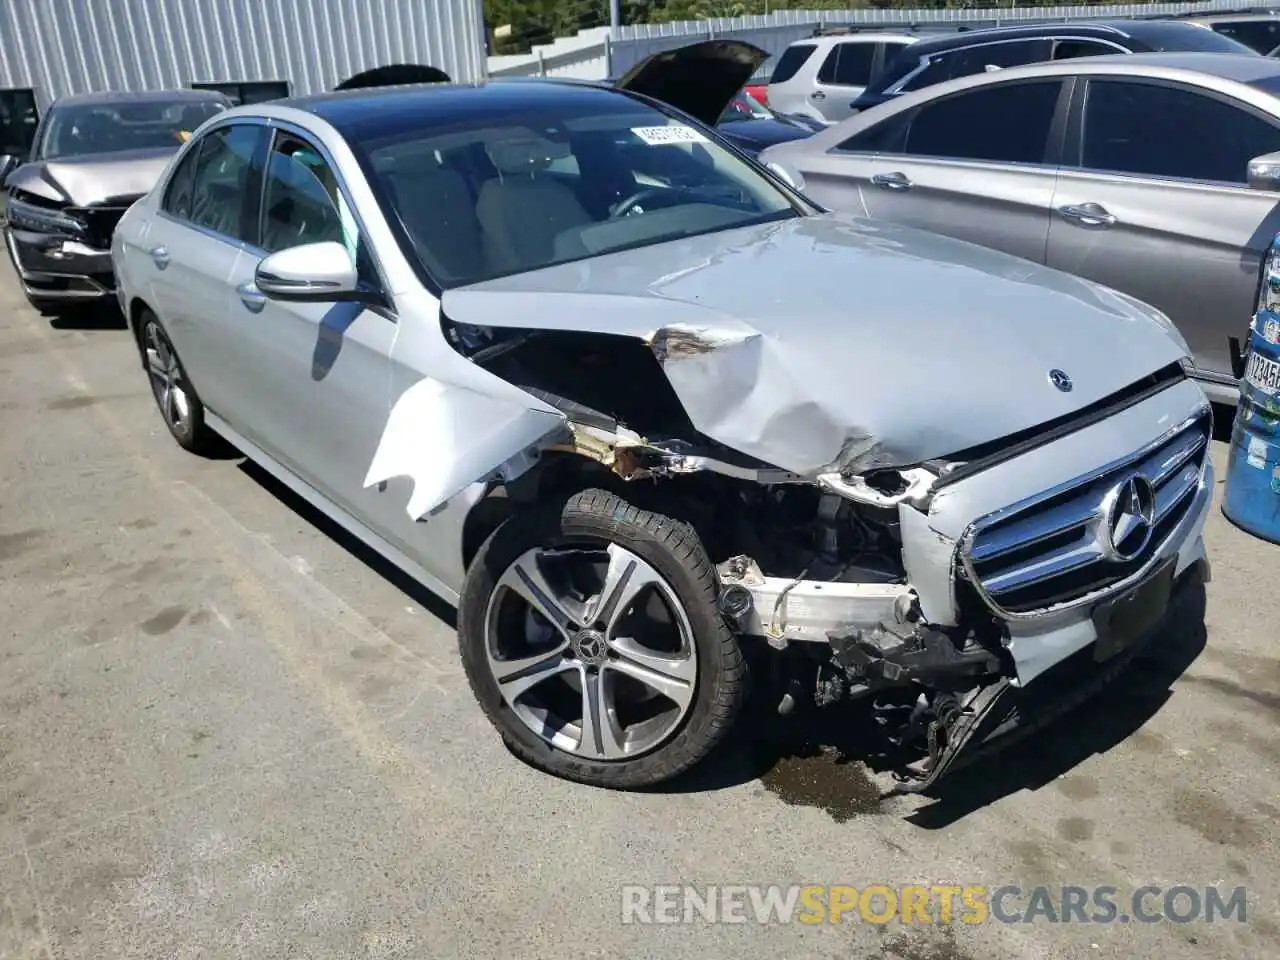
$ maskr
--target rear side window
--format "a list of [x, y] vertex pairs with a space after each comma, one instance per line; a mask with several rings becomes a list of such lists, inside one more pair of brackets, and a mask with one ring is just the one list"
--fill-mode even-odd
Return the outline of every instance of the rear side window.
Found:
[[1087, 94], [1080, 166], [1089, 169], [1149, 176], [1244, 184], [1249, 159], [1280, 150], [1280, 129], [1248, 111], [1212, 97], [1184, 89], [1162, 85], [1090, 80]]
[[1032, 39], [985, 44], [956, 50], [936, 56], [924, 71], [916, 76], [903, 88], [904, 92], [917, 90], [947, 80], [981, 73], [989, 69], [999, 69], [1047, 60], [1051, 56], [1052, 47], [1050, 39]]
[[1061, 60], [1094, 56], [1113, 55], [1125, 52], [1114, 47], [1100, 42], [1087, 40], [1060, 40], [1055, 43], [1052, 59]]
[[994, 162], [1043, 163], [1061, 88], [1061, 80], [1051, 80], [999, 85], [957, 95], [925, 105], [915, 113], [907, 133], [904, 152], [908, 154]]
[[849, 86], [865, 86], [870, 79], [875, 50], [875, 45], [871, 43], [847, 42], [834, 46], [819, 70], [818, 80], [825, 84]]
[[787, 48], [779, 59], [773, 71], [769, 82], [773, 84], [782, 83], [792, 79], [798, 71], [814, 52], [816, 48], [814, 44], [796, 44]]
[[235, 240], [250, 240], [252, 231], [244, 219], [245, 199], [254, 190], [253, 161], [266, 133], [264, 125], [236, 124], [215, 130], [202, 137], [200, 142], [187, 152], [172, 179], [162, 206], [170, 214]]

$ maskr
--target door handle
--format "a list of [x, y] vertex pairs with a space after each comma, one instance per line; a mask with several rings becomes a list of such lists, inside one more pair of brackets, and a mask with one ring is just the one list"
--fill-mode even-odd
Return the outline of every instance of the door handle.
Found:
[[1108, 212], [1105, 208], [1094, 202], [1058, 207], [1059, 214], [1065, 219], [1090, 227], [1108, 227], [1116, 223], [1116, 217]]
[[911, 188], [912, 184], [908, 177], [902, 172], [895, 172], [876, 174], [871, 177], [871, 184], [884, 188], [894, 190], [907, 190]]
[[819, 90], [812, 93], [810, 96], [811, 99], [819, 101], [825, 99], [826, 95], [823, 91]]
[[149, 252], [150, 256], [157, 268], [162, 270], [166, 268], [170, 261], [170, 257], [166, 247], [162, 246], [153, 247]]
[[267, 300], [266, 296], [251, 281], [238, 285], [235, 292], [247, 310], [253, 313], [260, 313], [265, 307]]

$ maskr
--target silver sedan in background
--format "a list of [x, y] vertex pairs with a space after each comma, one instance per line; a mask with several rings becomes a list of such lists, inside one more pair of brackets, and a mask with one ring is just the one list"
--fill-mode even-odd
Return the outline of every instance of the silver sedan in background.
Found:
[[1202, 53], [1163, 53], [1089, 58], [1025, 66], [949, 81], [872, 108], [812, 138], [769, 148], [760, 159], [784, 167], [812, 199], [828, 207], [915, 226], [1001, 250], [1108, 285], [1161, 309], [1173, 320], [1192, 348], [1198, 377], [1213, 400], [1234, 405], [1240, 366], [1240, 343], [1255, 306], [1263, 259], [1280, 224], [1280, 62], [1264, 58]]

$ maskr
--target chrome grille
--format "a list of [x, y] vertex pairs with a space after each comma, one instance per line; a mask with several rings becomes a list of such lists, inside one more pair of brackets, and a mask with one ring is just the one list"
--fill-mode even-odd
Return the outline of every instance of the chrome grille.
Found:
[[[1152, 446], [1036, 498], [989, 515], [972, 526], [961, 546], [964, 571], [996, 613], [1028, 614], [1106, 590], [1141, 571], [1161, 549], [1191, 508], [1202, 474], [1211, 428], [1210, 415], [1207, 411]], [[1143, 520], [1133, 525], [1124, 518], [1142, 514]], [[1149, 497], [1146, 513], [1137, 509]]]

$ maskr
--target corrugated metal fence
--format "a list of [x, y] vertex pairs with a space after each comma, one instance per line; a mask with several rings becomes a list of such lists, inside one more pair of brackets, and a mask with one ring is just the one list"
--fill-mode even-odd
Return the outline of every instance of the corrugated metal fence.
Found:
[[[1213, 0], [1197, 3], [1164, 3], [1085, 6], [896, 10], [791, 10], [760, 16], [626, 26], [614, 31], [601, 27], [536, 48], [528, 55], [489, 57], [489, 73], [496, 76], [554, 75], [591, 79], [617, 76], [651, 54], [711, 38], [734, 38], [751, 42], [776, 57], [792, 42], [812, 35], [818, 27], [847, 25], [892, 27], [919, 24], [969, 23], [985, 26], [1030, 21], [1164, 16], [1175, 14], [1237, 10], [1250, 5], [1240, 0]], [[772, 57], [761, 73], [766, 77], [772, 68]], [[1256, 3], [1252, 7], [1280, 7], [1274, 3]]]
[[486, 73], [484, 28], [480, 0], [0, 0], [0, 88], [36, 88], [44, 102], [69, 93], [106, 89], [131, 90], [184, 87], [196, 82], [289, 80], [294, 95], [323, 91], [362, 70], [398, 62], [436, 65], [457, 80], [480, 80]]

